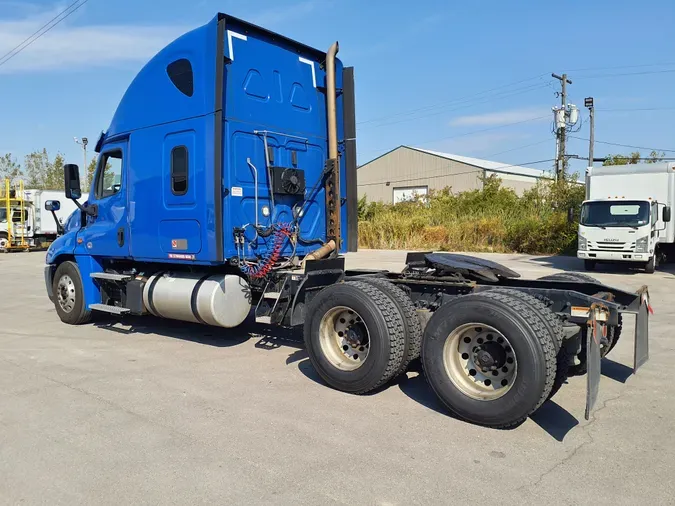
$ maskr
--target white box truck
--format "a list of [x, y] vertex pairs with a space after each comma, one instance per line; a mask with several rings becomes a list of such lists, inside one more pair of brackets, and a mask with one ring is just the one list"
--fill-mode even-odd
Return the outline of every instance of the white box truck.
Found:
[[587, 270], [593, 270], [598, 262], [631, 262], [644, 268], [646, 272], [653, 273], [659, 263], [674, 255], [675, 225], [671, 220], [671, 209], [675, 195], [675, 162], [662, 163], [593, 167], [588, 169], [589, 199], [582, 204], [578, 230], [578, 258], [583, 259]]
[[[64, 225], [69, 217], [77, 208], [73, 201], [65, 198], [65, 193], [61, 191], [32, 189], [25, 189], [23, 193], [23, 221], [21, 217], [21, 202], [17, 195], [9, 201], [9, 209], [5, 199], [0, 202], [0, 250], [5, 250], [10, 246], [9, 241], [10, 236], [13, 244], [22, 239], [29, 247], [42, 247], [55, 240], [58, 235], [58, 227], [52, 212], [45, 209], [45, 203], [49, 201], [60, 201], [59, 209], [53, 212], [60, 225]], [[12, 229], [10, 235], [8, 231], [9, 221], [7, 216], [11, 214]], [[83, 195], [82, 199], [87, 200], [88, 195]]]

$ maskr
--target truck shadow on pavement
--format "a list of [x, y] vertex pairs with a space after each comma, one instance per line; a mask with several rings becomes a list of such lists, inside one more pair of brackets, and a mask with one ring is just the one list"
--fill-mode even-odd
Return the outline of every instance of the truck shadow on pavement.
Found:
[[[291, 329], [261, 325], [254, 322], [254, 318], [250, 317], [238, 327], [229, 329], [176, 320], [163, 319], [148, 315], [140, 316], [127, 315], [121, 318], [115, 318], [97, 314], [93, 323], [95, 327], [123, 334], [155, 334], [159, 336], [179, 339], [205, 345], [219, 347], [227, 347], [239, 345], [251, 339], [259, 339], [254, 346], [259, 349], [277, 349], [283, 346], [303, 348], [304, 354], [304, 347], [300, 333]], [[305, 357], [301, 357], [294, 360], [299, 360]]]
[[[163, 319], [150, 316], [126, 316], [120, 319], [98, 316], [93, 323], [95, 327], [124, 334], [149, 334], [184, 340], [199, 344], [218, 347], [236, 346], [255, 338], [255, 348], [261, 350], [292, 349], [286, 359], [286, 365], [297, 363], [298, 370], [310, 380], [325, 386], [324, 382], [314, 369], [305, 350], [301, 330], [256, 324], [252, 317], [237, 328], [227, 329], [206, 326], [195, 323]], [[365, 395], [375, 395], [383, 390], [397, 386], [401, 392], [414, 401], [431, 410], [448, 417], [457, 419], [440, 402], [425, 380], [419, 360], [411, 362], [409, 373], [401, 376], [391, 383]], [[562, 442], [566, 435], [580, 423], [572, 414], [552, 400], [548, 400], [529, 418], [557, 441]], [[602, 375], [624, 384], [632, 374], [632, 368], [609, 359], [605, 358], [602, 363]], [[507, 430], [517, 429], [517, 425]]]
[[[574, 256], [555, 256], [535, 257], [530, 259], [531, 262], [567, 272], [577, 272], [586, 273], [592, 276], [594, 272], [627, 275], [644, 274], [644, 269], [626, 264], [597, 263], [595, 271], [585, 271], [583, 261]], [[675, 274], [675, 263], [667, 263], [657, 267], [656, 272]]]

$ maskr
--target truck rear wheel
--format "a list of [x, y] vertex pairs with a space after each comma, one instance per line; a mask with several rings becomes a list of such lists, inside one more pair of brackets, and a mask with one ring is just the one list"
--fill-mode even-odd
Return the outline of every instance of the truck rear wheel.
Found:
[[538, 280], [560, 281], [583, 282], [587, 282], [591, 283], [600, 284], [600, 282], [595, 278], [589, 275], [581, 273], [573, 272], [563, 272], [559, 273], [548, 275], [538, 278]]
[[556, 373], [556, 351], [553, 336], [528, 302], [509, 293], [492, 293], [486, 292], [462, 296], [440, 307], [431, 318], [425, 330], [422, 351], [422, 361], [429, 384], [449, 410], [468, 421], [491, 427], [506, 428], [522, 422], [546, 400], [552, 388]]
[[552, 388], [549, 394], [548, 399], [552, 398], [560, 389], [567, 379], [572, 358], [573, 358], [563, 340], [564, 332], [562, 322], [544, 302], [529, 294], [515, 290], [498, 288], [490, 291], [486, 294], [495, 293], [506, 293], [521, 300], [529, 305], [535, 310], [535, 314], [540, 317], [542, 324], [546, 327], [548, 332], [554, 337], [554, 342], [556, 353], [556, 373]]
[[370, 284], [378, 288], [388, 296], [396, 306], [403, 318], [405, 337], [404, 355], [402, 364], [400, 369], [396, 375], [405, 373], [411, 361], [420, 357], [423, 332], [417, 312], [410, 298], [403, 290], [387, 280], [380, 278], [363, 276], [359, 281]]
[[67, 261], [60, 264], [57, 268], [54, 276], [53, 283], [54, 302], [57, 314], [64, 323], [75, 325], [86, 323], [91, 319], [91, 311], [86, 308], [81, 277], [79, 270], [75, 262]]
[[404, 356], [405, 338], [403, 317], [390, 297], [377, 287], [363, 282], [349, 282], [329, 286], [317, 294], [309, 304], [304, 329], [304, 338], [309, 358], [317, 372], [329, 386], [345, 392], [359, 394], [373, 390], [390, 380], [400, 369]]

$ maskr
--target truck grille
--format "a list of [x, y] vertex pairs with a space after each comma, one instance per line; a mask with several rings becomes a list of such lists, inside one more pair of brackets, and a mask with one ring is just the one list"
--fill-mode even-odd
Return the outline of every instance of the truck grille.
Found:
[[588, 251], [606, 251], [629, 252], [635, 252], [635, 242], [630, 243], [622, 242], [609, 242], [599, 241], [595, 242], [589, 241], [588, 244]]

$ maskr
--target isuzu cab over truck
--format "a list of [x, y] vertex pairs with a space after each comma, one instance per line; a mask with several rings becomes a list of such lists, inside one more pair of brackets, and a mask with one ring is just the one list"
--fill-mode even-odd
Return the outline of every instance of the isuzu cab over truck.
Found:
[[[635, 371], [648, 359], [648, 294], [645, 286], [635, 294], [608, 287], [583, 275], [566, 273], [535, 280], [520, 280], [518, 274], [501, 265], [468, 256], [432, 253], [409, 253], [406, 268], [399, 273], [376, 270], [345, 270], [342, 252], [356, 248], [357, 202], [353, 71], [337, 60], [337, 42], [325, 53], [228, 15], [218, 14], [213, 20], [173, 41], [146, 64], [126, 91], [107, 131], [98, 139], [99, 166], [78, 220], [69, 220], [66, 233], [50, 246], [45, 265], [46, 288], [61, 320], [72, 325], [87, 322], [93, 311], [122, 315], [150, 315], [230, 328], [250, 318], [262, 326], [301, 326], [310, 360], [327, 385], [353, 395], [372, 391], [406, 371], [411, 361], [421, 358], [428, 381], [445, 406], [468, 421], [501, 428], [520, 423], [562, 386], [568, 375], [588, 373], [587, 417], [597, 397], [601, 357], [614, 347], [622, 332], [622, 315], [636, 315]], [[80, 185], [77, 165], [65, 166], [66, 195], [78, 201]]]
[[594, 167], [588, 169], [589, 199], [582, 204], [578, 235], [578, 258], [583, 259], [587, 270], [593, 270], [598, 262], [624, 262], [643, 267], [647, 273], [653, 273], [656, 267], [675, 253], [675, 223], [671, 221], [671, 211], [675, 195], [675, 162]]

